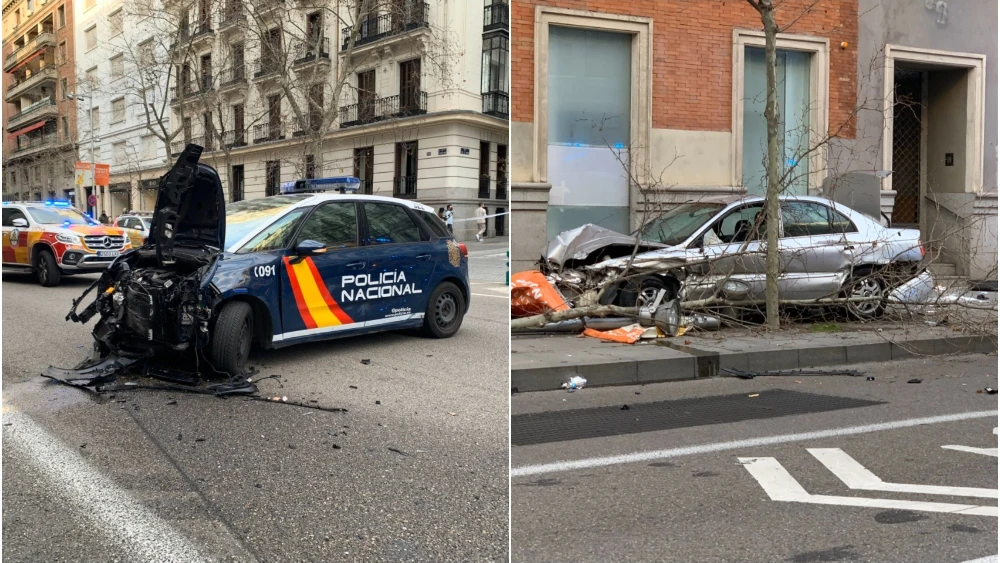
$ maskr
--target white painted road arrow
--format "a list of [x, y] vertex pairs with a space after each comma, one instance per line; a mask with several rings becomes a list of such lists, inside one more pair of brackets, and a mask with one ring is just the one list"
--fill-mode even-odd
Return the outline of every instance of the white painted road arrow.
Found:
[[768, 495], [774, 501], [889, 509], [988, 516], [998, 517], [998, 506], [984, 506], [885, 499], [877, 498], [865, 498], [810, 494], [792, 477], [776, 459], [768, 457], [761, 458], [739, 458], [740, 461], [757, 481]]
[[846, 485], [852, 489], [905, 493], [976, 497], [998, 499], [998, 490], [981, 488], [893, 483], [886, 483], [847, 454], [838, 448], [811, 448], [806, 450], [815, 457]]

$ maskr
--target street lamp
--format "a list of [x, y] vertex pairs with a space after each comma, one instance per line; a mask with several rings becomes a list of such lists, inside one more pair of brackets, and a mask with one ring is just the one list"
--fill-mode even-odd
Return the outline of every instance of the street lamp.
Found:
[[[90, 142], [90, 147], [92, 182], [92, 186], [96, 196], [96, 161], [94, 147], [95, 133], [93, 123], [93, 99], [92, 95], [81, 95], [73, 93], [69, 93], [67, 97], [72, 100], [88, 99], [89, 105]], [[101, 202], [103, 208], [103, 197]]]

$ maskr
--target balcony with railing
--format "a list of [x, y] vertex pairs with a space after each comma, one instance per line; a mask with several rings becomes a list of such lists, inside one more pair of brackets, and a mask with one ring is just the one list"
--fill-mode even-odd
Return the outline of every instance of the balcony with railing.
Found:
[[293, 137], [300, 137], [320, 131], [322, 127], [322, 115], [318, 114], [307, 114], [303, 116], [304, 123], [300, 125], [296, 123], [296, 129], [293, 133]]
[[193, 99], [198, 92], [197, 86], [197, 82], [190, 79], [175, 85], [171, 88], [171, 103], [177, 103], [182, 102], [187, 99]]
[[407, 199], [416, 199], [417, 195], [417, 177], [414, 175], [410, 176], [398, 176], [393, 178], [393, 197]]
[[427, 114], [427, 93], [423, 91], [415, 91], [408, 94], [377, 98], [369, 98], [367, 101], [340, 107], [340, 127], [348, 127], [366, 124], [398, 117]]
[[329, 63], [330, 59], [330, 43], [328, 37], [318, 38], [309, 38], [297, 45], [296, 52], [296, 57], [293, 63], [296, 66], [304, 66], [313, 63]]
[[238, 131], [234, 130], [224, 132], [223, 137], [223, 143], [228, 148], [235, 148], [242, 147], [247, 145], [246, 138], [246, 132], [242, 130]]
[[279, 13], [285, 6], [284, 0], [254, 0], [253, 4], [257, 15], [262, 17], [270, 14]]
[[171, 142], [171, 156], [176, 156], [180, 155], [184, 148], [185, 148], [189, 141], [180, 140]]
[[211, 26], [211, 21], [207, 19], [197, 23], [192, 34], [191, 34], [189, 38], [193, 45], [198, 46], [209, 41], [214, 37], [215, 31]]
[[496, 199], [507, 201], [507, 196], [508, 178], [505, 176], [500, 176], [497, 178], [496, 189]]
[[398, 4], [392, 3], [392, 12], [381, 14], [372, 14], [365, 17], [355, 26], [350, 26], [342, 29], [343, 40], [341, 50], [346, 51], [350, 44], [352, 34], [356, 33], [354, 44], [355, 49], [386, 39], [404, 34], [411, 31], [429, 27], [429, 3], [409, 0]]
[[29, 106], [9, 118], [7, 126], [8, 131], [13, 131], [25, 125], [36, 122], [43, 119], [58, 117], [58, 108], [54, 101], [50, 98], [45, 98]]
[[11, 158], [20, 158], [29, 156], [33, 154], [58, 147], [60, 145], [57, 133], [53, 132], [39, 135], [24, 134], [17, 138], [17, 145], [11, 152]]
[[509, 94], [505, 92], [495, 91], [482, 94], [482, 101], [483, 107], [482, 111], [484, 114], [499, 117], [505, 119], [509, 118]]
[[270, 56], [259, 58], [256, 63], [256, 70], [254, 74], [254, 79], [268, 78], [277, 75], [281, 72], [282, 68], [281, 62], [284, 58], [282, 53], [278, 52]]
[[220, 20], [218, 26], [220, 32], [228, 29], [236, 24], [246, 21], [246, 14], [244, 8], [243, 3], [239, 1], [229, 1], [224, 7], [220, 16]]
[[219, 87], [220, 91], [228, 90], [234, 88], [247, 84], [246, 71], [245, 65], [238, 65], [240, 66], [231, 67], [224, 69], [221, 76]]
[[267, 123], [255, 125], [253, 128], [253, 144], [260, 144], [284, 139], [284, 129], [283, 124], [279, 123], [274, 127]]
[[499, 2], [484, 6], [484, 10], [483, 31], [486, 32], [496, 30], [509, 30], [509, 5], [504, 2]]
[[57, 70], [52, 66], [43, 68], [20, 80], [14, 80], [9, 87], [5, 95], [5, 101], [12, 103], [20, 97], [25, 95], [40, 85], [49, 82], [54, 83], [57, 79]]
[[5, 57], [3, 71], [8, 72], [15, 66], [39, 50], [45, 48], [54, 48], [56, 44], [55, 34], [50, 30], [46, 30], [28, 41], [22, 46], [15, 49]]

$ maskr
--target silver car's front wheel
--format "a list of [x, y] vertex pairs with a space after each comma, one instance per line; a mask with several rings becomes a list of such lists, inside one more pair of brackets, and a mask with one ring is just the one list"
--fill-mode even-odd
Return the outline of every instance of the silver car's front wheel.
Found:
[[884, 312], [885, 302], [885, 286], [883, 278], [869, 269], [859, 269], [851, 276], [846, 285], [844, 296], [852, 300], [847, 303], [847, 311], [851, 316], [861, 320], [877, 318]]

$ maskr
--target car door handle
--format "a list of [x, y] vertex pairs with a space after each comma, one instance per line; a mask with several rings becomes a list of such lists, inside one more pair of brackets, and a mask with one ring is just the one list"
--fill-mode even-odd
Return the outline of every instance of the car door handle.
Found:
[[848, 245], [843, 248], [846, 250], [853, 250], [855, 249], [854, 245]]
[[421, 254], [416, 256], [416, 259], [422, 261], [426, 261], [430, 259], [431, 258], [431, 254], [427, 253], [428, 254]]
[[346, 267], [350, 269], [360, 269], [365, 267], [366, 263], [367, 262], [361, 261], [356, 261], [358, 262], [353, 262], [346, 264]]

